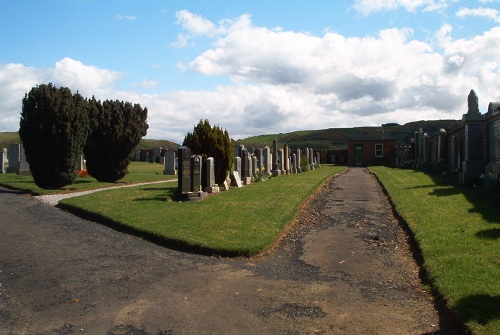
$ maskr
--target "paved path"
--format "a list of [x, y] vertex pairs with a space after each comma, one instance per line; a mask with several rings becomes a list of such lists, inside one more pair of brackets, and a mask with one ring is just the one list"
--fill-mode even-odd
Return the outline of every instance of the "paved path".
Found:
[[417, 280], [417, 269], [408, 252], [404, 236], [391, 214], [389, 206], [374, 178], [364, 169], [352, 169], [328, 183], [308, 205], [297, 220], [297, 225], [279, 245], [272, 255], [253, 259], [224, 259], [194, 255], [173, 251], [150, 243], [139, 238], [114, 231], [102, 225], [82, 220], [62, 211], [42, 204], [24, 195], [0, 188], [0, 334], [105, 334], [109, 335], [260, 334], [446, 334], [431, 301]]
[[59, 201], [65, 199], [74, 197], [93, 193], [112, 189], [119, 188], [125, 188], [138, 186], [143, 185], [156, 184], [168, 182], [173, 182], [178, 180], [176, 179], [172, 179], [168, 180], [165, 180], [153, 182], [137, 183], [124, 185], [114, 186], [109, 187], [76, 192], [61, 194], [45, 195], [33, 197], [39, 201], [53, 206], [57, 205]]

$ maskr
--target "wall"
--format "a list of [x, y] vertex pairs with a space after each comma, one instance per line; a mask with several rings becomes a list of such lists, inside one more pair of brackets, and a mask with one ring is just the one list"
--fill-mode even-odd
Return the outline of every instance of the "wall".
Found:
[[[378, 140], [356, 140], [348, 141], [348, 165], [353, 166], [355, 165], [355, 146], [360, 144], [363, 148], [363, 157], [362, 166], [366, 166], [389, 165], [395, 163], [396, 153], [397, 140], [393, 139], [380, 139]], [[375, 157], [375, 144], [383, 144], [383, 157]]]

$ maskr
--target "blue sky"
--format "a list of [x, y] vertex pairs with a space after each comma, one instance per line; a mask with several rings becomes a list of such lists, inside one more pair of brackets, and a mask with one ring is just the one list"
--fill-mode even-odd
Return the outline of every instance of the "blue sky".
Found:
[[14, 131], [18, 129], [22, 97], [35, 85], [49, 82], [76, 90], [88, 97], [125, 100], [148, 107], [150, 128], [146, 137], [180, 142], [199, 120], [206, 118], [228, 130], [235, 139], [254, 135], [310, 129], [379, 125], [388, 122], [402, 123], [430, 119], [460, 119], [467, 107], [466, 98], [471, 88], [479, 95], [480, 109], [484, 114], [489, 101], [500, 101], [500, 0], [461, 1], [457, 0], [418, 0], [262, 1], [258, 0], [208, 1], [69, 0], [23, 1], [0, 0], [0, 131]]

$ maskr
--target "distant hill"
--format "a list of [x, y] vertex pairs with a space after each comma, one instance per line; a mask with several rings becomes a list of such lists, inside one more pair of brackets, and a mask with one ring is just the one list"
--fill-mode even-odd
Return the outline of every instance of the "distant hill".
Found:
[[8, 145], [14, 143], [19, 143], [20, 141], [19, 137], [18, 132], [0, 132], [0, 149], [3, 148], [8, 148]]
[[147, 150], [152, 149], [156, 147], [166, 148], [169, 150], [176, 150], [180, 145], [176, 143], [170, 141], [164, 140], [144, 139], [141, 139], [141, 141], [137, 147], [136, 146], [136, 150]]
[[[360, 139], [377, 139], [381, 138], [390, 139], [396, 139], [401, 144], [410, 144], [410, 139], [415, 136], [413, 134], [421, 128], [428, 134], [433, 134], [438, 132], [440, 128], [449, 129], [456, 129], [464, 125], [460, 120], [434, 120], [432, 121], [417, 121], [400, 125], [392, 123], [383, 126], [371, 127], [337, 128], [332, 128], [320, 130], [298, 131], [288, 133], [272, 134], [255, 136], [233, 142], [236, 146], [242, 144], [246, 146], [262, 147], [267, 146], [271, 147], [275, 137], [280, 145], [287, 143], [291, 149], [308, 147], [318, 149], [345, 149], [347, 140]], [[180, 145], [173, 142], [164, 140], [142, 139], [135, 150], [145, 150], [160, 147], [172, 150], [177, 149]], [[19, 137], [17, 132], [0, 132], [0, 148], [7, 147], [11, 143], [19, 143]]]
[[[180, 145], [173, 142], [164, 140], [142, 139], [138, 146], [137, 145], [136, 150], [143, 150], [152, 149], [158, 147], [166, 148], [170, 150], [177, 149]], [[19, 132], [0, 132], [0, 148], [8, 148], [8, 145], [12, 143], [19, 143], [20, 139], [18, 133]]]
[[300, 131], [295, 132], [256, 136], [236, 141], [236, 145], [244, 144], [246, 146], [262, 147], [268, 145], [270, 148], [275, 137], [280, 145], [288, 144], [291, 149], [302, 148], [307, 147], [321, 149], [346, 149], [346, 141], [357, 139], [361, 140], [382, 138], [387, 139], [396, 139], [401, 144], [409, 144], [415, 132], [422, 128], [426, 133], [431, 134], [436, 133], [442, 128], [447, 129], [456, 129], [464, 125], [460, 120], [436, 120], [432, 121], [420, 121], [412, 122], [402, 125], [391, 123], [383, 126], [373, 127], [335, 128], [331, 128], [322, 130]]

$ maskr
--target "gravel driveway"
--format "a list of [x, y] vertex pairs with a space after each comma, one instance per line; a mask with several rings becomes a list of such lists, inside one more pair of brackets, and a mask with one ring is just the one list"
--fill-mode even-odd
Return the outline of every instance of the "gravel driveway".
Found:
[[256, 334], [448, 334], [434, 307], [432, 299], [418, 280], [418, 269], [410, 254], [405, 235], [392, 215], [389, 203], [375, 179], [364, 168], [354, 168], [328, 182], [302, 210], [294, 228], [282, 240], [271, 255], [255, 258], [227, 259], [201, 256], [170, 250], [93, 222], [86, 221], [12, 191], [0, 190], [0, 334], [102, 334], [106, 335]]

